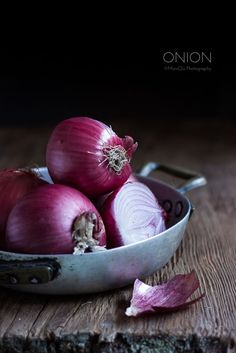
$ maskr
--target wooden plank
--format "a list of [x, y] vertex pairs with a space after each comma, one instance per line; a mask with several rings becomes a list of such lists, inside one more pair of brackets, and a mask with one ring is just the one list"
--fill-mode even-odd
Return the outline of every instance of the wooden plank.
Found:
[[[236, 328], [236, 278], [235, 274], [236, 256], [236, 221], [235, 216], [236, 182], [235, 178], [236, 162], [235, 128], [233, 124], [225, 126], [216, 122], [211, 129], [203, 130], [201, 126], [207, 126], [207, 121], [202, 124], [188, 123], [179, 126], [160, 125], [158, 129], [143, 128], [137, 123], [136, 129], [140, 144], [140, 152], [137, 156], [134, 165], [137, 169], [145, 162], [152, 160], [175, 164], [202, 171], [208, 179], [208, 186], [193, 192], [188, 196], [196, 206], [196, 210], [190, 222], [182, 244], [171, 260], [163, 269], [146, 280], [150, 284], [160, 283], [172, 277], [177, 273], [185, 273], [194, 268], [198, 273], [202, 290], [206, 292], [206, 297], [200, 302], [186, 310], [180, 312], [139, 318], [129, 318], [124, 315], [124, 311], [128, 304], [131, 296], [132, 286], [119, 290], [96, 295], [53, 297], [14, 293], [4, 289], [0, 289], [0, 352], [12, 348], [37, 352], [57, 347], [58, 351], [89, 351], [100, 352], [133, 350], [149, 352], [176, 351], [235, 352]], [[0, 158], [1, 167], [34, 163], [44, 164], [43, 154], [49, 133], [47, 129], [20, 130], [21, 139], [18, 141], [19, 129], [1, 129], [0, 134], [0, 146], [4, 152]], [[127, 130], [132, 130], [131, 124], [127, 122]], [[117, 129], [120, 124], [116, 123], [113, 127]], [[119, 129], [125, 130], [124, 124]]]

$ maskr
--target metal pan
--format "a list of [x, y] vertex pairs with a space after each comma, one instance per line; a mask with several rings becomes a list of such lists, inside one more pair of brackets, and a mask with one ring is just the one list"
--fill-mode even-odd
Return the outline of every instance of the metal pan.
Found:
[[[173, 167], [151, 162], [143, 167], [137, 178], [148, 186], [158, 198], [159, 202], [169, 214], [167, 226], [167, 230], [149, 239], [133, 244], [101, 252], [78, 255], [34, 255], [13, 253], [0, 251], [0, 285], [20, 291], [48, 294], [74, 294], [98, 292], [114, 289], [130, 284], [137, 278], [141, 278], [150, 275], [167, 263], [178, 247], [182, 239], [188, 221], [193, 209], [189, 200], [183, 193], [206, 184], [206, 178], [196, 173]], [[183, 178], [187, 181], [183, 186], [177, 189], [155, 179], [147, 177], [151, 172], [158, 169]], [[43, 178], [50, 181], [47, 168], [39, 168]]]

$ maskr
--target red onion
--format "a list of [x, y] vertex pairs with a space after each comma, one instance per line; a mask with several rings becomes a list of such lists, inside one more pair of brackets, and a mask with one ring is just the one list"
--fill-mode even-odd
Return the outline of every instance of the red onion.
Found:
[[111, 128], [99, 121], [85, 117], [75, 117], [63, 121], [56, 126], [48, 142], [46, 158], [49, 171], [54, 182], [66, 184], [76, 187], [89, 197], [95, 197], [112, 191], [123, 184], [127, 180], [131, 173], [130, 161], [133, 153], [137, 147], [132, 138], [128, 136], [121, 138], [116, 135]]
[[[96, 198], [92, 199], [93, 204], [94, 204], [99, 211], [101, 211], [106, 200], [109, 196], [112, 193], [106, 193], [108, 194], [101, 195]], [[127, 180], [126, 183], [131, 182], [133, 182], [138, 181], [138, 180], [132, 173]]]
[[7, 250], [15, 252], [37, 254], [61, 254], [72, 253], [74, 248], [74, 253], [81, 253], [85, 251], [95, 251], [97, 246], [106, 246], [106, 239], [104, 227], [101, 217], [91, 201], [79, 191], [67, 186], [54, 184], [40, 187], [28, 194], [19, 201], [10, 213], [7, 225], [6, 238]]
[[107, 234], [107, 244], [108, 248], [112, 248], [137, 242], [154, 236], [165, 230], [164, 212], [158, 203], [154, 195], [148, 187], [140, 182], [130, 182], [132, 183], [127, 183], [111, 194], [106, 200], [103, 207], [103, 212], [102, 214]]
[[130, 174], [129, 178], [127, 179], [126, 183], [129, 182], [136, 182], [139, 180], [133, 175], [135, 174]]
[[200, 284], [197, 276], [195, 271], [191, 271], [190, 273], [183, 275], [179, 274], [167, 282], [163, 284], [157, 285], [153, 287], [146, 284], [137, 279], [135, 280], [134, 285], [133, 293], [130, 305], [125, 312], [127, 316], [137, 316], [142, 314], [159, 312], [174, 311], [185, 308], [201, 299], [204, 295], [204, 293], [199, 296], [193, 300], [187, 301], [190, 296], [199, 288]]
[[0, 249], [5, 249], [5, 230], [8, 217], [10, 212], [18, 200], [31, 190], [38, 186], [47, 183], [42, 180], [33, 172], [29, 169], [6, 169], [1, 171], [0, 172]]

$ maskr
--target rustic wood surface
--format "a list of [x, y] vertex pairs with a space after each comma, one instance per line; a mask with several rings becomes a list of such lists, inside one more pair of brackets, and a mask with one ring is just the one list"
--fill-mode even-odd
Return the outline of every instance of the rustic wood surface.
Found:
[[[195, 268], [201, 283], [201, 290], [207, 294], [204, 299], [186, 310], [172, 313], [135, 318], [129, 318], [123, 315], [131, 296], [132, 286], [106, 293], [80, 296], [43, 296], [19, 293], [0, 288], [0, 352], [150, 352], [236, 352], [236, 170], [236, 129], [233, 122], [225, 122], [201, 120], [174, 122], [169, 122], [165, 125], [151, 124], [146, 126], [141, 122], [131, 122], [128, 118], [126, 123], [114, 122], [113, 127], [121, 133], [132, 134], [139, 142], [139, 147], [133, 164], [135, 169], [150, 160], [174, 164], [202, 172], [208, 180], [207, 186], [192, 192], [188, 195], [197, 209], [188, 225], [182, 244], [172, 259], [163, 269], [146, 280], [147, 283], [156, 284], [166, 280], [178, 273], [185, 273]], [[21, 167], [27, 165], [45, 165], [45, 147], [51, 128], [42, 127], [22, 128], [2, 127], [0, 131], [0, 167]], [[172, 178], [161, 175], [160, 177], [172, 183]]]

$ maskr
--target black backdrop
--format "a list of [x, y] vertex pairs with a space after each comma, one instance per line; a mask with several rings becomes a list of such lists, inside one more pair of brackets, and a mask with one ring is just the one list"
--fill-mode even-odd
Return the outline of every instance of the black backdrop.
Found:
[[157, 50], [155, 56], [149, 57], [124, 57], [117, 59], [96, 55], [85, 60], [82, 54], [68, 51], [38, 50], [28, 51], [3, 48], [1, 54], [0, 101], [0, 118], [2, 124], [51, 124], [71, 116], [81, 115], [94, 117], [108, 122], [118, 119], [139, 119], [160, 121], [158, 119], [180, 119], [189, 118], [202, 119], [233, 118], [235, 114], [235, 88], [233, 80], [234, 67], [230, 62], [222, 60], [219, 53], [212, 49], [206, 49], [212, 51], [212, 63], [208, 65], [212, 71], [181, 71], [165, 70], [165, 64], [163, 60], [163, 50]]

